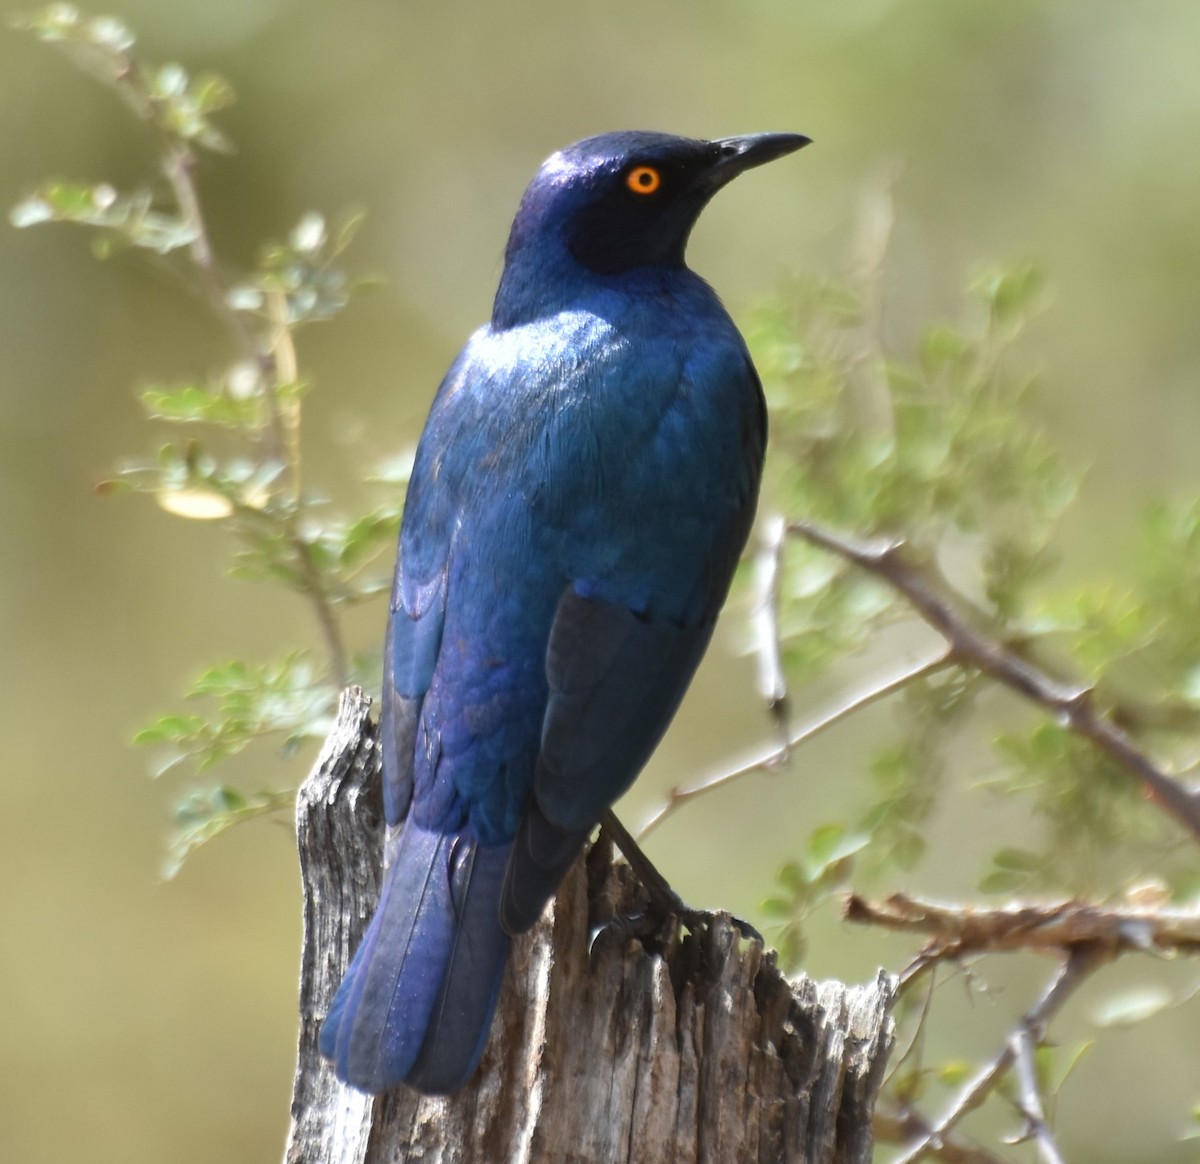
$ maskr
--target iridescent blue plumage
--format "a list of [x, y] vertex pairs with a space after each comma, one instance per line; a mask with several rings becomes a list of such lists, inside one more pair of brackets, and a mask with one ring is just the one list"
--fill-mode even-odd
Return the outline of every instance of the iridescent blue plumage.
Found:
[[713, 291], [682, 262], [690, 227], [714, 191], [742, 170], [799, 148], [808, 139], [780, 134], [706, 142], [648, 133], [618, 133], [582, 141], [548, 159], [526, 193], [512, 228], [492, 321], [472, 336], [440, 387], [420, 443], [405, 508], [386, 648], [382, 725], [389, 866], [379, 907], [322, 1029], [321, 1047], [345, 1082], [374, 1093], [403, 1082], [427, 1092], [446, 1093], [467, 1081], [482, 1052], [511, 936], [532, 926], [602, 811], [628, 788], [667, 727], [705, 650], [753, 519], [766, 434], [760, 386], [742, 339]]

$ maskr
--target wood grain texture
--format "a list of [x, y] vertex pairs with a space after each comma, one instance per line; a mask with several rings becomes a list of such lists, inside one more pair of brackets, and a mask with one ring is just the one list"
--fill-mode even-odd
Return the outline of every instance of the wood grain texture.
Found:
[[318, 1027], [377, 899], [382, 832], [377, 745], [367, 700], [354, 687], [344, 694], [337, 723], [298, 799], [297, 818], [304, 898], [299, 1054], [286, 1159], [291, 1164], [508, 1164], [616, 1164], [651, 1161], [667, 1164], [717, 1164], [868, 1161], [871, 1153], [871, 1115], [892, 1040], [893, 979], [883, 974], [865, 986], [786, 979], [757, 941], [745, 940], [728, 914], [704, 915], [705, 923], [685, 930], [676, 919], [648, 920], [645, 893], [602, 836], [571, 870], [551, 908], [531, 933], [516, 941], [487, 1049], [475, 1080], [452, 1098], [426, 1098], [403, 1088], [375, 1100], [340, 1085], [316, 1050]]

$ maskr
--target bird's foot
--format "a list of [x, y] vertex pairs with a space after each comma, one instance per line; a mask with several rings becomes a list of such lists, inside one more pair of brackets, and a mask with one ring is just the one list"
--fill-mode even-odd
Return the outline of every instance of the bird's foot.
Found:
[[[606, 810], [601, 819], [602, 829], [620, 851], [645, 890], [648, 898], [647, 909], [638, 913], [612, 919], [608, 925], [639, 937], [658, 930], [668, 918], [675, 918], [692, 932], [708, 927], [712, 917], [709, 912], [690, 908], [680, 897], [611, 810]], [[742, 937], [763, 943], [762, 935], [750, 924], [732, 916], [730, 920]]]

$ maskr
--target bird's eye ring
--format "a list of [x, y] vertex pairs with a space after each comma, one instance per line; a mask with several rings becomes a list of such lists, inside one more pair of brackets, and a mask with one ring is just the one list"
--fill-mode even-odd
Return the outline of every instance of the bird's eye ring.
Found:
[[662, 177], [658, 170], [651, 166], [641, 165], [632, 169], [626, 176], [626, 185], [634, 193], [640, 195], [649, 195], [654, 193], [661, 187]]

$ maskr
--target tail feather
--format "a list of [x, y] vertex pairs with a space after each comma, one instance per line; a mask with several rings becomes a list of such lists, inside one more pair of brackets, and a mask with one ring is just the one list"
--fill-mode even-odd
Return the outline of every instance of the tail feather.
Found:
[[483, 1047], [508, 946], [498, 922], [498, 903], [508, 849], [486, 849], [470, 838], [427, 831], [409, 821], [404, 827], [373, 918], [343, 980], [320, 1034], [320, 1048], [343, 1081], [366, 1092], [381, 1093], [404, 1081], [425, 1091], [447, 1091], [461, 1084], [473, 1071]]
[[490, 847], [475, 846], [451, 879], [457, 923], [441, 993], [430, 1019], [420, 1057], [405, 1081], [428, 1094], [447, 1094], [462, 1085], [473, 1072], [486, 1043], [510, 942], [499, 921], [499, 899], [511, 846]]

